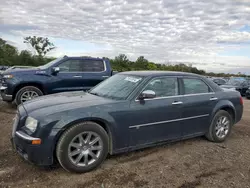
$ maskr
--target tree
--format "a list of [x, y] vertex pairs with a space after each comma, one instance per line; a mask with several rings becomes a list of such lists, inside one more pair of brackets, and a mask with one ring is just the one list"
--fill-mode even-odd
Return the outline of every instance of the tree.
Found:
[[121, 54], [117, 56], [116, 56], [114, 60], [111, 60], [111, 64], [114, 70], [121, 71], [125, 71], [130, 70], [130, 62], [126, 55], [125, 54]]
[[4, 40], [0, 38], [0, 65], [7, 65], [11, 66], [15, 64], [17, 56], [18, 56], [18, 52], [16, 48], [13, 46], [9, 44]]
[[46, 55], [49, 52], [54, 49], [55, 49], [55, 47], [53, 43], [48, 40], [50, 39], [46, 38], [33, 36], [34, 37], [28, 36], [30, 37], [25, 37], [24, 39], [24, 43], [30, 44], [32, 48], [36, 51], [37, 55], [42, 56], [42, 57]]
[[147, 69], [150, 70], [157, 70], [158, 69], [156, 64], [155, 64], [151, 62], [149, 64], [148, 62]]
[[144, 58], [144, 56], [139, 56], [141, 57], [138, 57], [135, 63], [135, 69], [138, 70], [147, 70], [148, 66], [148, 62], [149, 63], [147, 59]]

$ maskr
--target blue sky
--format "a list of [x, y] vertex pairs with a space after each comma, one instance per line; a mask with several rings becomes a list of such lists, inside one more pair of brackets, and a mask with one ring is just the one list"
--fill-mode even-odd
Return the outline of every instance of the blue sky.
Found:
[[126, 54], [132, 61], [142, 55], [149, 60], [159, 63], [180, 62], [192, 63], [194, 65], [207, 71], [222, 72], [236, 72], [243, 71], [250, 74], [250, 1], [240, 0], [212, 0], [208, 1], [200, 0], [178, 0], [174, 1], [164, 0], [153, 0], [145, 2], [144, 0], [52, 0], [35, 1], [29, 0], [10, 0], [1, 2], [0, 21], [0, 36], [4, 39], [16, 45], [20, 50], [25, 49], [32, 49], [23, 42], [23, 37], [35, 35], [48, 37], [54, 43], [57, 48], [48, 55], [55, 56], [70, 55], [74, 56], [81, 55], [90, 55], [96, 57], [102, 57], [104, 56], [112, 58], [121, 53]]

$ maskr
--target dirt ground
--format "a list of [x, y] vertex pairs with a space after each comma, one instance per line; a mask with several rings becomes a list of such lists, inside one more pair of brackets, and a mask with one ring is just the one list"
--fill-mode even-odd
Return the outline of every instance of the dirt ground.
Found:
[[0, 187], [64, 187], [74, 187], [78, 188], [89, 187], [97, 188], [120, 187], [176, 187], [181, 188], [204, 187], [234, 187], [245, 188], [250, 187], [250, 100], [244, 100], [245, 109], [242, 121], [235, 126], [229, 139], [225, 142], [220, 144], [212, 143], [201, 137], [157, 147], [135, 152], [109, 157], [100, 168], [89, 173], [79, 175], [75, 174], [70, 174], [59, 167], [52, 170], [47, 170], [30, 164], [21, 159], [17, 154], [12, 151], [9, 140], [11, 132], [12, 120], [14, 116], [15, 108], [0, 101]]

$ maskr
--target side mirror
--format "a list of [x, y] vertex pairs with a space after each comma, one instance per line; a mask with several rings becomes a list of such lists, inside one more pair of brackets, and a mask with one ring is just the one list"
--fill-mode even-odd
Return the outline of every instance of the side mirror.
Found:
[[57, 74], [60, 70], [60, 68], [58, 67], [53, 67], [52, 69], [52, 73], [55, 74]]
[[154, 98], [156, 97], [156, 93], [152, 90], [146, 90], [142, 92], [139, 96], [139, 100], [147, 99]]

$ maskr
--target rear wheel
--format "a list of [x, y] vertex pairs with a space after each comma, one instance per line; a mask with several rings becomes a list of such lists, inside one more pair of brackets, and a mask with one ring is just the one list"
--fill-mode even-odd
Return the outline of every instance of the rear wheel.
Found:
[[104, 161], [107, 156], [108, 152], [108, 135], [102, 127], [96, 123], [92, 122], [86, 122], [77, 124], [65, 131], [58, 141], [56, 152], [57, 158], [62, 167], [66, 170], [71, 172], [82, 173], [90, 171], [98, 167]]
[[43, 95], [42, 91], [36, 87], [32, 86], [26, 86], [22, 88], [17, 92], [16, 97], [16, 104], [18, 105], [22, 103], [32, 99], [35, 98], [36, 98]]
[[207, 139], [214, 142], [222, 142], [226, 140], [226, 139], [230, 134], [233, 123], [233, 119], [231, 115], [226, 111], [222, 110], [219, 110], [215, 115], [213, 119], [208, 132], [206, 135]]

